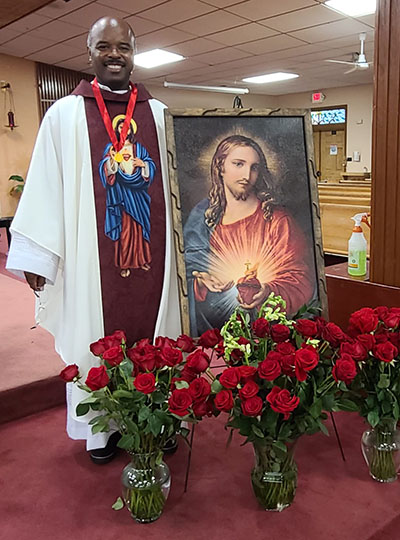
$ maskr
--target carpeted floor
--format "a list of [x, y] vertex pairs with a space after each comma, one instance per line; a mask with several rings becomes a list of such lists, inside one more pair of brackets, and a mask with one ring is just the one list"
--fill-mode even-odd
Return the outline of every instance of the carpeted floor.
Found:
[[116, 513], [110, 507], [119, 494], [119, 476], [128, 458], [122, 454], [112, 463], [102, 467], [94, 465], [89, 461], [82, 442], [69, 440], [64, 432], [65, 414], [63, 407], [0, 426], [1, 459], [0, 464], [0, 538], [6, 540], [104, 540], [215, 540], [228, 538], [234, 540], [319, 540], [398, 540], [400, 533], [400, 494], [399, 483], [384, 485], [370, 479], [360, 451], [360, 437], [364, 427], [360, 418], [353, 414], [338, 414], [337, 419], [347, 459], [345, 464], [341, 459], [335, 438], [319, 434], [301, 439], [296, 450], [299, 473], [298, 488], [294, 504], [282, 513], [266, 513], [259, 508], [252, 493], [249, 475], [253, 460], [251, 446], [240, 447], [240, 439], [235, 436], [231, 448], [225, 449], [227, 432], [223, 430], [222, 418], [206, 420], [197, 427], [188, 494], [183, 494], [187, 449], [181, 441], [177, 454], [166, 459], [172, 471], [172, 489], [163, 516], [153, 525], [137, 525], [124, 509]]

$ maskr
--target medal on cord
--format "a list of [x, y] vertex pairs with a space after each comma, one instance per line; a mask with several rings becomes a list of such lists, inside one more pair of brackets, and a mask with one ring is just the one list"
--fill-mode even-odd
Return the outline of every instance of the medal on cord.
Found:
[[95, 78], [93, 82], [93, 92], [105, 127], [113, 147], [115, 151], [115, 155], [113, 157], [116, 162], [121, 163], [123, 159], [122, 155], [120, 151], [124, 145], [129, 129], [137, 99], [137, 87], [130, 83], [131, 92], [127, 107], [124, 121], [120, 135], [119, 142], [112, 127], [112, 123], [98, 84], [97, 78]]

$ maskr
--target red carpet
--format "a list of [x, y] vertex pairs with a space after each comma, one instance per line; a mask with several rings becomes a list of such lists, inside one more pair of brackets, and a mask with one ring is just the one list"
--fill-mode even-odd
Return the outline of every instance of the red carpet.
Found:
[[206, 420], [197, 427], [188, 494], [183, 495], [183, 487], [187, 450], [182, 442], [175, 455], [167, 459], [172, 472], [172, 489], [164, 514], [155, 524], [137, 525], [124, 509], [116, 513], [110, 507], [119, 494], [119, 476], [128, 458], [122, 454], [111, 464], [101, 467], [90, 464], [82, 442], [70, 441], [64, 433], [65, 414], [62, 407], [0, 426], [1, 455], [0, 470], [0, 538], [6, 540], [64, 540], [129, 540], [137, 538], [144, 540], [219, 540], [227, 538], [234, 540], [320, 540], [397, 540], [400, 534], [400, 496], [399, 483], [384, 485], [370, 479], [360, 451], [360, 438], [364, 425], [358, 415], [340, 414], [336, 416], [347, 459], [345, 464], [341, 459], [335, 438], [319, 434], [301, 439], [296, 450], [299, 473], [298, 488], [294, 504], [282, 513], [268, 513], [261, 510], [252, 494], [249, 475], [252, 463], [251, 446], [239, 447], [240, 439], [236, 436], [229, 450], [225, 449], [226, 435], [221, 420]]

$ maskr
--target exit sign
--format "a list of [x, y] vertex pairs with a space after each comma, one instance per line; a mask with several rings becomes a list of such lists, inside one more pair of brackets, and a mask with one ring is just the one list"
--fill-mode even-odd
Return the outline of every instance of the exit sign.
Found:
[[325, 95], [321, 92], [315, 92], [313, 93], [312, 94], [312, 103], [322, 103], [325, 99]]

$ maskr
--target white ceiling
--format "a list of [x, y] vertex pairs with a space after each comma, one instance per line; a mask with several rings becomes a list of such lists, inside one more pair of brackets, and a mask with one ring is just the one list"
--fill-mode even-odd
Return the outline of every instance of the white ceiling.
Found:
[[[346, 17], [321, 5], [324, 0], [90, 0], [56, 0], [48, 5], [0, 30], [0, 53], [12, 55], [76, 70], [89, 72], [86, 53], [86, 35], [91, 24], [103, 15], [115, 15], [127, 20], [136, 32], [138, 53], [159, 47], [184, 55], [186, 60], [152, 69], [136, 68], [135, 80], [160, 85], [166, 80], [175, 82], [213, 85], [248, 86], [252, 93], [276, 95], [342, 86], [372, 83], [373, 69], [344, 74], [348, 66], [324, 62], [325, 59], [351, 60], [353, 52], [359, 51], [359, 32], [366, 32], [366, 54], [369, 61], [373, 61], [374, 35], [374, 15], [357, 18]], [[279, 83], [260, 85], [246, 85], [240, 81], [244, 78], [274, 71], [289, 71], [299, 73], [299, 78]]]

